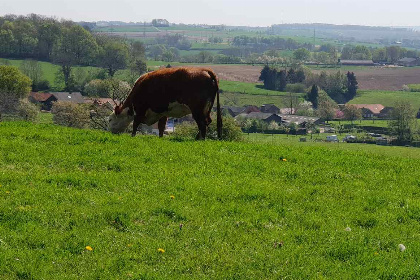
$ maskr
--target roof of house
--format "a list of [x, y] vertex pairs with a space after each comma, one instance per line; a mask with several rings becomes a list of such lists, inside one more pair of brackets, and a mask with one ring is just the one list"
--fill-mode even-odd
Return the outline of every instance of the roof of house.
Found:
[[67, 92], [54, 92], [50, 93], [58, 100], [56, 101], [64, 101], [76, 103], [85, 103], [85, 101], [83, 97], [80, 92], [75, 92], [71, 93]]
[[405, 62], [409, 62], [408, 63], [412, 62], [416, 62], [418, 60], [415, 58], [411, 58], [405, 57], [399, 60], [397, 61], [399, 62], [403, 62], [401, 63]]
[[267, 109], [271, 108], [275, 108], [279, 109], [276, 105], [272, 104], [264, 104], [260, 107], [263, 108], [263, 107]]
[[280, 117], [279, 115], [271, 113], [252, 112], [251, 112], [249, 114], [243, 113], [240, 114], [236, 117], [241, 117], [253, 119], [257, 119], [264, 120], [274, 115], [275, 116]]
[[379, 114], [385, 107], [381, 104], [351, 104], [360, 109], [368, 109], [374, 114]]
[[31, 92], [30, 95], [33, 99], [39, 102], [44, 102], [48, 100], [49, 98], [53, 96], [52, 94], [48, 93], [35, 92]]
[[222, 106], [222, 109], [229, 110], [230, 110], [234, 113], [238, 114], [242, 112], [244, 109], [244, 107], [227, 106]]
[[315, 122], [319, 120], [319, 118], [315, 117], [302, 116], [294, 115], [284, 115], [282, 114], [281, 116], [283, 121], [291, 123], [292, 122], [298, 124], [300, 124], [306, 122]]
[[394, 107], [386, 107], [388, 106], [384, 107], [385, 108], [381, 110], [381, 113], [393, 111], [391, 110], [394, 110]]

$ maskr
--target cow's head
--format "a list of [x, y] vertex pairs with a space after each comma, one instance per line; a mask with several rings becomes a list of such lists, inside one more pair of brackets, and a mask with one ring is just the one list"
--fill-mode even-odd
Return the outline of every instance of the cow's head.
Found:
[[121, 109], [121, 106], [116, 106], [113, 113], [108, 117], [109, 121], [109, 131], [110, 131], [115, 134], [124, 132], [132, 121], [133, 121], [133, 115], [129, 113], [129, 108]]

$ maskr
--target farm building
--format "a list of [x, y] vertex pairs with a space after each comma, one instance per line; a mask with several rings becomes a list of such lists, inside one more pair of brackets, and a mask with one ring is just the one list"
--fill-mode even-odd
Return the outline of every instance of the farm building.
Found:
[[109, 108], [110, 110], [114, 110], [113, 109], [116, 104], [113, 99], [109, 98], [87, 98], [86, 100], [85, 98], [85, 103], [87, 103], [92, 104], [97, 106]]
[[400, 66], [408, 67], [412, 67], [420, 65], [420, 60], [417, 58], [411, 58], [405, 57], [399, 60], [398, 60], [396, 64]]
[[282, 118], [280, 115], [268, 113], [254, 112], [252, 112], [248, 114], [244, 113], [239, 114], [236, 118], [241, 118], [255, 120], [261, 120], [265, 122], [270, 123], [273, 121], [279, 124], [283, 123], [282, 122]]
[[223, 113], [228, 114], [233, 117], [235, 117], [244, 111], [244, 107], [226, 106], [222, 106], [221, 108]]
[[286, 124], [294, 123], [299, 126], [302, 127], [306, 125], [306, 123], [311, 123], [318, 124], [322, 121], [321, 120], [320, 118], [304, 116], [290, 115], [280, 115], [282, 119], [282, 122]]
[[257, 106], [253, 105], [247, 105], [245, 106], [244, 107], [244, 111], [243, 109], [242, 113], [248, 114], [252, 112], [260, 112], [260, 110]]
[[379, 117], [381, 112], [385, 107], [383, 105], [379, 104], [351, 104], [358, 108], [362, 110], [362, 117], [365, 118]]
[[265, 104], [261, 106], [260, 109], [261, 112], [264, 113], [280, 114], [280, 108], [279, 108], [273, 104]]
[[359, 66], [373, 66], [376, 64], [371, 60], [340, 60], [340, 62], [338, 62], [342, 65]]
[[55, 101], [62, 101], [75, 103], [80, 104], [85, 103], [85, 101], [83, 97], [80, 92], [75, 92], [71, 93], [67, 92], [53, 92], [51, 93], [57, 100]]
[[380, 113], [378, 117], [383, 119], [387, 119], [391, 118], [392, 110], [393, 112], [394, 107], [386, 107], [380, 111]]
[[52, 107], [52, 102], [58, 101], [57, 100], [57, 98], [53, 96], [53, 95], [49, 93], [31, 92], [28, 98], [30, 102], [41, 105], [41, 110], [43, 110], [50, 111]]

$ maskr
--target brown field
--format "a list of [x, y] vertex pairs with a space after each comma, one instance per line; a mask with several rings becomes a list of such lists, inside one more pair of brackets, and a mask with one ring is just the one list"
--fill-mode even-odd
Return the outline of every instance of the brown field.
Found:
[[[401, 90], [404, 84], [420, 84], [420, 68], [385, 68], [373, 67], [367, 68], [352, 70], [355, 74], [359, 83], [359, 88], [363, 90]], [[220, 79], [224, 80], [248, 82], [257, 82], [262, 66], [242, 65], [210, 65], [209, 67], [213, 69], [218, 75]], [[327, 72], [337, 71], [339, 69], [328, 69]], [[318, 72], [320, 70], [314, 70], [314, 72]]]

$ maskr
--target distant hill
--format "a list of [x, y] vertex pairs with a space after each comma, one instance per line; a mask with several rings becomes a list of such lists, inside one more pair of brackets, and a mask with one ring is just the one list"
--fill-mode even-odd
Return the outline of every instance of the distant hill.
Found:
[[272, 25], [270, 32], [275, 35], [289, 35], [292, 31], [295, 35], [306, 36], [308, 37], [313, 36], [324, 38], [335, 39], [346, 42], [362, 42], [387, 45], [396, 43], [397, 42], [407, 47], [416, 47], [420, 48], [420, 27], [384, 27], [372, 26], [350, 25], [338, 25], [317, 23], [315, 24], [280, 24]]

